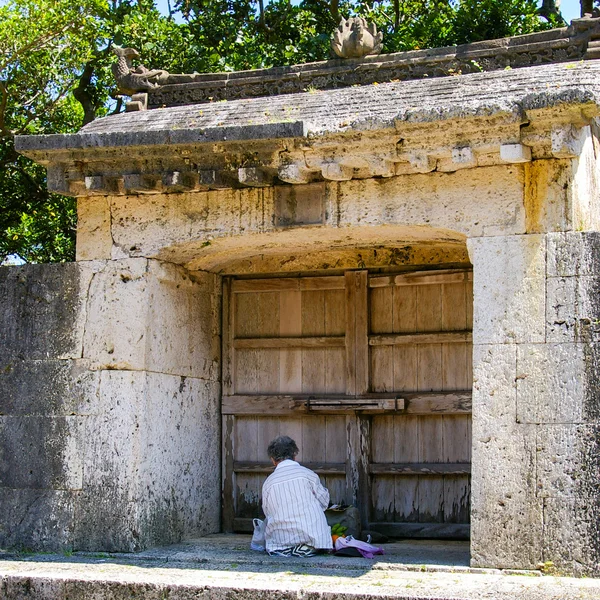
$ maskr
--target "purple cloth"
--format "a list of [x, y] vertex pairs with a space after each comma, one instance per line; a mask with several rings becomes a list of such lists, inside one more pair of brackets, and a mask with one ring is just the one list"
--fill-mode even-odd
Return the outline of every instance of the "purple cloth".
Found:
[[357, 549], [363, 557], [371, 559], [376, 555], [383, 555], [384, 553], [383, 549], [368, 543], [354, 539], [351, 535], [346, 537], [338, 537], [335, 543], [335, 550], [338, 551], [347, 548], [353, 548]]

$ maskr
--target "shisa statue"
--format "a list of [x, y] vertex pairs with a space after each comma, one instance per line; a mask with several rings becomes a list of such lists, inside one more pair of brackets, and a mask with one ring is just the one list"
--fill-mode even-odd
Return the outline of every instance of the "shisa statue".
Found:
[[132, 96], [139, 92], [146, 92], [166, 83], [169, 77], [169, 72], [160, 69], [150, 70], [142, 65], [134, 68], [132, 65], [132, 58], [138, 58], [139, 54], [134, 48], [123, 48], [113, 44], [112, 51], [118, 58], [117, 62], [112, 65], [112, 71], [118, 86], [119, 92], [125, 95]]
[[343, 18], [332, 36], [331, 46], [336, 55], [342, 58], [360, 58], [364, 56], [379, 54], [382, 49], [383, 33], [377, 32], [376, 25], [372, 23], [370, 24], [362, 17], [353, 17], [346, 20]]

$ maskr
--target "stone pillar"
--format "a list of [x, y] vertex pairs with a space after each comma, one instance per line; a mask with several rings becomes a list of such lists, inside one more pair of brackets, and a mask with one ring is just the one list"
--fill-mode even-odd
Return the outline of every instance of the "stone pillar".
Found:
[[599, 412], [596, 343], [600, 310], [597, 300], [600, 235], [593, 233], [555, 233], [470, 239], [469, 250], [474, 268], [474, 322], [473, 447], [471, 560], [474, 567], [533, 568], [544, 562], [566, 573], [598, 573], [599, 471], [600, 460], [597, 421]]
[[473, 369], [473, 430], [471, 540], [472, 565], [505, 568], [532, 568], [541, 560], [542, 506], [535, 489], [535, 460], [536, 438], [535, 426], [518, 422], [517, 384], [519, 376], [517, 354], [522, 344], [543, 344], [545, 339], [545, 235], [518, 235], [471, 239], [468, 246], [474, 273]]
[[220, 422], [219, 418], [220, 278], [207, 273], [190, 273], [180, 267], [145, 259], [127, 259], [119, 261], [96, 261], [65, 265], [17, 268], [1, 281], [15, 309], [5, 314], [9, 352], [0, 371], [0, 447], [3, 468], [0, 478], [0, 545], [32, 548], [130, 551], [220, 530]]

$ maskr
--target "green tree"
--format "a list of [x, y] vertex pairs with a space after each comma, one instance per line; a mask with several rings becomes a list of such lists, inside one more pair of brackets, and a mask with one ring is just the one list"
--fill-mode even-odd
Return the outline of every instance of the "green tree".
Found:
[[73, 261], [76, 214], [74, 199], [47, 193], [44, 169], [15, 152], [13, 140], [16, 134], [68, 133], [99, 116], [122, 110], [110, 69], [113, 58], [109, 48], [113, 43], [138, 49], [146, 67], [166, 69], [172, 73], [226, 71], [288, 65], [329, 58], [329, 38], [341, 16], [364, 15], [384, 32], [384, 52], [439, 46], [530, 32], [558, 24], [558, 17], [549, 13], [540, 20], [535, 0], [304, 0], [298, 3], [286, 0], [171, 0], [171, 15], [161, 15], [152, 0], [33, 0], [10, 0], [0, 7], [0, 263], [13, 254], [28, 262]]
[[140, 48], [148, 59], [175, 70], [180, 67], [177, 57], [183, 54], [185, 28], [157, 12], [153, 1], [85, 0], [75, 3], [68, 0], [12, 0], [0, 8], [0, 264], [10, 255], [26, 262], [52, 262], [73, 260], [75, 256], [76, 207], [74, 199], [49, 193], [46, 187], [44, 169], [15, 152], [13, 136], [21, 134], [67, 133], [77, 131], [82, 125], [112, 110], [121, 110], [121, 100], [115, 100], [116, 92], [110, 69], [112, 58], [109, 44], [127, 42]]

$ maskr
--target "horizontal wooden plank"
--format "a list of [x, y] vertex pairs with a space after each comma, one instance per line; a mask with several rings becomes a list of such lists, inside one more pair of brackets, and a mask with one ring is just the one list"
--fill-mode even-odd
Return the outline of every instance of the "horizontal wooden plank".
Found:
[[466, 281], [472, 281], [472, 272], [463, 270], [445, 270], [441, 271], [423, 271], [393, 275], [371, 277], [369, 280], [369, 287], [374, 288], [392, 286], [421, 285], [425, 285], [451, 283], [458, 283]]
[[368, 529], [381, 533], [389, 537], [398, 538], [441, 539], [468, 540], [470, 537], [470, 525], [461, 523], [393, 523], [381, 522], [377, 523], [371, 522], [368, 527]]
[[469, 475], [471, 472], [471, 463], [371, 463], [369, 466], [369, 472], [374, 475], [418, 475], [422, 476], [435, 475]]
[[[472, 403], [470, 390], [451, 392], [397, 394], [367, 394], [358, 398], [342, 396], [275, 395], [243, 395], [223, 396], [221, 410], [223, 415], [255, 415], [259, 416], [306, 415], [311, 413], [306, 406], [307, 401], [311, 404], [315, 413], [324, 414], [350, 414], [355, 411], [370, 412], [387, 411], [398, 414], [424, 415], [429, 414], [470, 414]], [[383, 407], [374, 406], [375, 403], [382, 403]]]
[[[261, 462], [235, 461], [233, 464], [233, 470], [237, 473], [244, 473], [267, 474], [273, 472], [274, 468], [271, 462]], [[302, 465], [320, 475], [338, 475], [345, 476], [346, 471], [346, 467], [345, 463], [315, 463], [303, 462]]]
[[343, 347], [345, 344], [345, 336], [320, 336], [318, 337], [285, 337], [263, 338], [237, 338], [233, 340], [233, 347], [236, 349], [254, 349], [277, 348], [320, 348]]
[[325, 277], [282, 278], [257, 279], [237, 280], [232, 281], [232, 293], [239, 293], [266, 292], [275, 291], [285, 291], [289, 290], [300, 291], [344, 289], [344, 276], [327, 276]]
[[433, 332], [410, 334], [378, 334], [369, 336], [369, 346], [375, 346], [404, 345], [421, 344], [449, 343], [472, 342], [472, 331]]
[[404, 400], [405, 404], [404, 414], [418, 415], [439, 414], [470, 414], [472, 411], [472, 393], [469, 391], [458, 391], [452, 392], [402, 394], [398, 396]]

